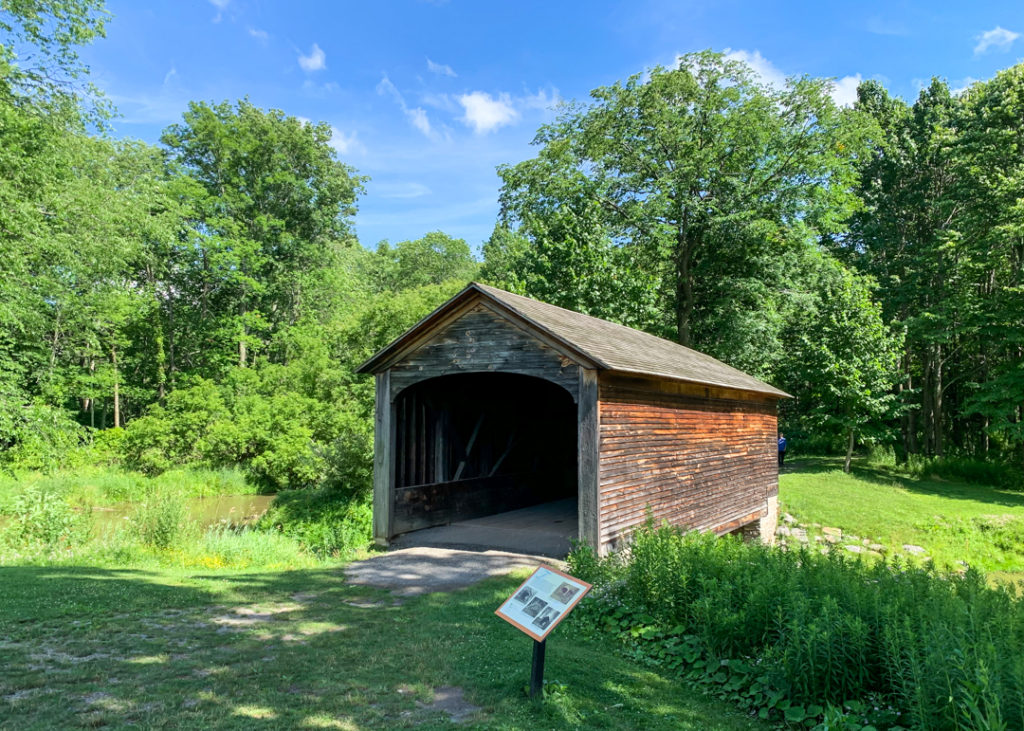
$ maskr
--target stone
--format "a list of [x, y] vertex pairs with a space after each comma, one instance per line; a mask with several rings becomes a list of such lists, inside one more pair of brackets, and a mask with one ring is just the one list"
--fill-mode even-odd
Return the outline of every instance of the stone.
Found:
[[828, 536], [842, 537], [842, 530], [838, 528], [832, 527], [822, 527], [822, 533]]
[[920, 546], [915, 545], [911, 544], [903, 544], [904, 551], [913, 555], [921, 555], [927, 553], [926, 549]]
[[885, 551], [885, 546], [879, 543], [869, 543], [868, 546], [869, 550], [876, 552]]
[[844, 546], [846, 550], [856, 554], [859, 554], [863, 552], [863, 547], [859, 545], [854, 544], [850, 544]]
[[794, 524], [798, 522], [796, 518], [792, 515], [786, 512], [783, 517], [784, 522], [790, 524]]
[[797, 540], [802, 543], [808, 543], [808, 538], [806, 530], [798, 528], [791, 529], [790, 535]]

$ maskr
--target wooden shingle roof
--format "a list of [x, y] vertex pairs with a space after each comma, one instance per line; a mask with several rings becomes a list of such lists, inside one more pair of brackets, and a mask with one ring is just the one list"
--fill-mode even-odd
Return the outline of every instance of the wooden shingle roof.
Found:
[[692, 349], [638, 330], [474, 282], [360, 366], [357, 372], [370, 373], [383, 370], [422, 340], [423, 336], [439, 324], [448, 320], [448, 315], [480, 297], [496, 305], [524, 324], [563, 346], [585, 365], [611, 371], [657, 377], [759, 393], [781, 398], [788, 394], [716, 359]]

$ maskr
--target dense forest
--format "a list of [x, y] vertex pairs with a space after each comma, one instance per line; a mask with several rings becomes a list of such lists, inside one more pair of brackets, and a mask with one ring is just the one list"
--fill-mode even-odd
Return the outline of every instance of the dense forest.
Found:
[[780, 422], [799, 448], [847, 452], [861, 446], [892, 450], [898, 458], [956, 456], [1021, 465], [1024, 450], [1024, 64], [956, 93], [936, 79], [909, 105], [872, 81], [862, 83], [853, 109], [835, 105], [829, 79], [793, 78], [781, 89], [764, 84], [746, 65], [709, 52], [686, 55], [675, 68], [654, 68], [559, 108], [557, 119], [537, 132], [535, 158], [499, 168], [501, 215], [478, 260], [469, 244], [438, 231], [397, 244], [357, 242], [352, 226], [365, 180], [330, 147], [331, 128], [248, 102], [192, 102], [156, 145], [110, 137], [107, 104], [90, 87], [74, 48], [102, 36], [105, 16], [98, 1], [6, 4], [0, 14], [0, 408], [0, 464], [44, 470], [92, 460], [155, 474], [180, 464], [240, 465], [268, 489], [338, 484], [361, 488], [370, 484], [373, 386], [353, 368], [475, 277], [529, 296], [652, 332], [711, 354], [791, 393]]

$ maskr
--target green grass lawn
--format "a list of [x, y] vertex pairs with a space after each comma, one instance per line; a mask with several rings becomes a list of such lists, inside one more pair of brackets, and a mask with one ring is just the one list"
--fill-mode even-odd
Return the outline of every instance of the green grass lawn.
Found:
[[991, 573], [998, 579], [1024, 579], [1024, 494], [980, 485], [929, 478], [911, 478], [892, 469], [855, 462], [851, 475], [841, 472], [841, 459], [807, 458], [789, 463], [780, 478], [780, 499], [782, 510], [794, 516], [804, 525], [812, 526], [809, 532], [813, 538], [816, 526], [829, 526], [885, 546], [884, 555], [910, 555], [902, 547], [907, 544], [923, 547], [939, 569], [956, 569], [962, 561]]
[[494, 579], [456, 593], [428, 595], [397, 602], [387, 593], [344, 584], [341, 567], [278, 572], [198, 573], [167, 569], [142, 570], [25, 566], [0, 569], [0, 729], [99, 727], [190, 728], [455, 728], [448, 715], [432, 706], [437, 688], [460, 687], [465, 701], [480, 708], [466, 719], [471, 728], [555, 728], [750, 729], [762, 727], [728, 707], [617, 655], [611, 642], [581, 639], [569, 618], [548, 639], [546, 679], [561, 683], [543, 704], [525, 698], [532, 641], [492, 613], [517, 584], [517, 578]]

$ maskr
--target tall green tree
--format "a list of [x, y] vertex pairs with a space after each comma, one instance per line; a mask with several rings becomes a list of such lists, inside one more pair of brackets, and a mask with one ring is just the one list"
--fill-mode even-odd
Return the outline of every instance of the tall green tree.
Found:
[[853, 162], [870, 126], [864, 115], [835, 107], [827, 80], [791, 79], [781, 91], [760, 84], [746, 65], [709, 52], [686, 55], [675, 69], [657, 69], [593, 91], [591, 104], [565, 107], [557, 122], [540, 129], [535, 142], [541, 148], [537, 158], [502, 168], [502, 223], [530, 241], [537, 260], [552, 262], [540, 278], [552, 287], [579, 276], [587, 267], [610, 269], [609, 285], [639, 278], [654, 301], [646, 327], [763, 375], [781, 354], [779, 335], [787, 256], [818, 236], [839, 231], [859, 202], [852, 189], [857, 174]]
[[[362, 179], [338, 159], [330, 144], [331, 130], [327, 124], [310, 124], [275, 110], [263, 111], [244, 99], [236, 104], [191, 103], [181, 123], [167, 129], [161, 139], [176, 170], [197, 185], [184, 188], [194, 216], [189, 239], [178, 253], [187, 295], [177, 306], [177, 318], [186, 318], [223, 360], [225, 339], [233, 342], [234, 362], [244, 367], [265, 348], [267, 341], [282, 327], [296, 322], [302, 309], [304, 273], [322, 266], [337, 248], [354, 244], [351, 224], [356, 198], [362, 189]], [[205, 362], [214, 369], [226, 363]]]

